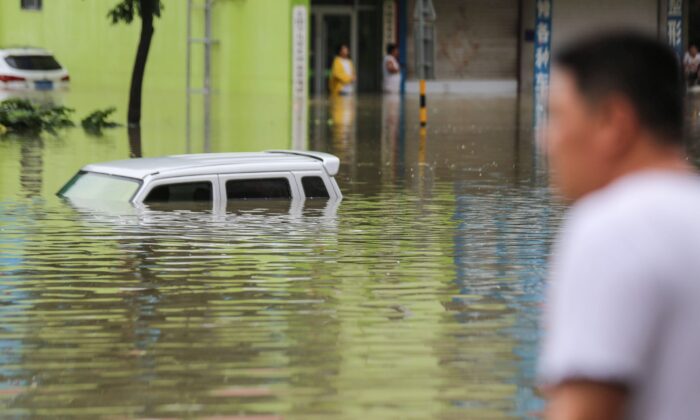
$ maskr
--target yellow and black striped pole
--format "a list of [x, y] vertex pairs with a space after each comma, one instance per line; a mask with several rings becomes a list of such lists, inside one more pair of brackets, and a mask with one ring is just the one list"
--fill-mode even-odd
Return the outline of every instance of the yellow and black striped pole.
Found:
[[427, 116], [428, 118], [427, 112], [426, 89], [426, 83], [425, 79], [421, 79], [420, 82], [420, 127], [426, 127], [427, 123]]
[[422, 187], [425, 173], [427, 134], [427, 127], [426, 129], [427, 121], [426, 94], [426, 87], [425, 80], [420, 80], [420, 124], [419, 135], [420, 137], [418, 158], [419, 170], [419, 182]]

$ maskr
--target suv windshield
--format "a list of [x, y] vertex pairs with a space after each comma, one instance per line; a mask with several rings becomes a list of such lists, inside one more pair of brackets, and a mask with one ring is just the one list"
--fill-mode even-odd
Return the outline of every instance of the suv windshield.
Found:
[[84, 199], [108, 201], [114, 201], [129, 202], [141, 184], [138, 180], [90, 172], [81, 171], [68, 182], [58, 193], [59, 196], [71, 199]]
[[47, 55], [16, 55], [6, 57], [5, 60], [10, 67], [21, 70], [60, 70], [61, 66], [55, 59], [53, 56]]

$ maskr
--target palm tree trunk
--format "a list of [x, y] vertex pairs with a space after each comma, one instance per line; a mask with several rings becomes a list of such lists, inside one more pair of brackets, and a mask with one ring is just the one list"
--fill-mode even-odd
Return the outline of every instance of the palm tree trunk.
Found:
[[142, 91], [142, 87], [146, 64], [154, 31], [153, 22], [158, 0], [139, 0], [141, 11], [141, 21], [142, 23], [138, 48], [132, 74], [128, 112], [128, 126], [132, 127], [136, 127], [140, 126], [141, 115]]
[[141, 158], [142, 156], [141, 130], [141, 126], [129, 126], [127, 129], [128, 133], [129, 143], [129, 158]]

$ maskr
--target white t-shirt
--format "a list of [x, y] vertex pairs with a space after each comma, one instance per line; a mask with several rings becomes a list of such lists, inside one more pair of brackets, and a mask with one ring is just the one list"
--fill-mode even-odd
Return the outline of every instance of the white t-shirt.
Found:
[[[354, 74], [354, 70], [350, 59], [340, 57], [340, 59], [346, 74], [353, 76]], [[343, 86], [340, 92], [345, 95], [353, 94], [354, 88], [353, 83], [348, 83]]]
[[680, 173], [648, 171], [627, 176], [606, 188], [583, 199], [570, 212], [553, 255], [549, 297], [544, 326], [545, 339], [539, 369], [540, 379], [544, 385], [556, 385], [568, 379], [584, 379], [625, 384], [631, 392], [629, 420], [700, 420], [700, 176]]
[[692, 72], [697, 72], [700, 66], [700, 53], [695, 55], [695, 57], [692, 57], [689, 52], [688, 54], [686, 51], [683, 62], [686, 69]]
[[387, 68], [389, 63], [393, 63], [395, 67], [400, 69], [399, 63], [394, 56], [390, 55], [385, 55], [383, 63], [383, 91], [387, 93], [400, 93], [401, 85], [401, 72], [393, 73], [389, 72]]

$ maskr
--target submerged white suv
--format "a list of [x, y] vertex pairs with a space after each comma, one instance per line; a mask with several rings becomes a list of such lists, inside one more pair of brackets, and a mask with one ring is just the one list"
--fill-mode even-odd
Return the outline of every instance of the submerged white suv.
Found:
[[93, 200], [104, 202], [121, 202], [136, 205], [168, 204], [171, 208], [195, 203], [221, 211], [234, 204], [252, 200], [339, 199], [343, 197], [334, 178], [339, 169], [339, 158], [325, 153], [301, 151], [269, 151], [258, 153], [219, 153], [180, 155], [155, 158], [142, 158], [91, 164], [84, 167], [58, 192], [59, 196], [78, 201]]
[[0, 49], [0, 88], [12, 90], [33, 90], [48, 91], [68, 87], [70, 80], [69, 72], [59, 64], [52, 54], [42, 49], [34, 48], [12, 48], [10, 49]]

